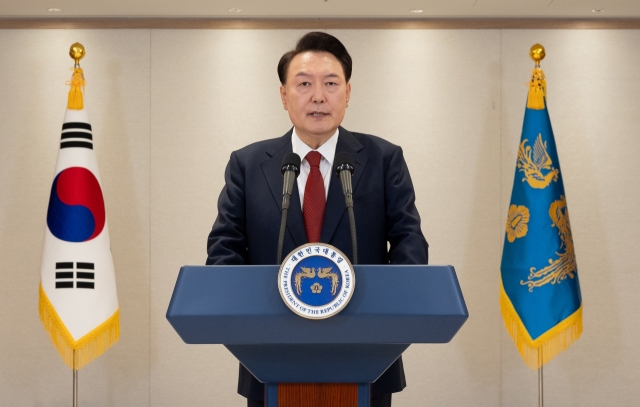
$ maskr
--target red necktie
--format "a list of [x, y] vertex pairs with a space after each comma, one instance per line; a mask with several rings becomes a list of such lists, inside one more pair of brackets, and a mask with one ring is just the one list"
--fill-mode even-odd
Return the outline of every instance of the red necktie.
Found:
[[321, 241], [320, 239], [326, 203], [324, 182], [319, 167], [321, 158], [321, 154], [316, 151], [311, 151], [306, 155], [306, 159], [310, 166], [310, 172], [305, 186], [303, 208], [303, 215], [307, 239], [309, 243]]

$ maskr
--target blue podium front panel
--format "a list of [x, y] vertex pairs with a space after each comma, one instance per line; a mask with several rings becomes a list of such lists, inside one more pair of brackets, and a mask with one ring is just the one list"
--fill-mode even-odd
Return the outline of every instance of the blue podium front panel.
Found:
[[239, 360], [244, 362], [248, 370], [262, 382], [271, 383], [372, 383], [408, 348], [409, 344], [388, 344], [384, 345], [358, 344], [317, 344], [313, 345], [226, 345], [227, 349]]
[[469, 316], [453, 266], [433, 266], [355, 265], [355, 290], [351, 301], [340, 314], [324, 320], [307, 320], [292, 313], [281, 299], [277, 286], [278, 266], [188, 266], [181, 269], [167, 314], [168, 320], [186, 343], [198, 344], [252, 345], [321, 344], [386, 344], [445, 343], [450, 341]]

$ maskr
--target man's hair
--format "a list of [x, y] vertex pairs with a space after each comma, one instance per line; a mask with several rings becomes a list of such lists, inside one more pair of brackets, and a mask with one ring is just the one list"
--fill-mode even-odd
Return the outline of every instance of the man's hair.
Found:
[[335, 37], [329, 34], [322, 32], [309, 32], [298, 40], [295, 48], [282, 56], [278, 64], [277, 70], [280, 81], [282, 85], [286, 84], [288, 69], [293, 58], [299, 54], [305, 52], [328, 52], [338, 59], [344, 71], [346, 81], [349, 82], [352, 71], [352, 61], [351, 57], [342, 43]]

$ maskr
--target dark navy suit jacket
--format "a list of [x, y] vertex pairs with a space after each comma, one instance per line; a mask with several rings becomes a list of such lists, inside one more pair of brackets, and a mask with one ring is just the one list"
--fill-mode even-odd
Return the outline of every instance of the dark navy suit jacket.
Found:
[[[409, 172], [400, 147], [374, 136], [349, 132], [340, 126], [336, 153], [344, 151], [351, 153], [354, 159], [353, 190], [354, 208], [358, 240], [359, 264], [428, 264], [428, 245], [420, 229], [420, 219], [415, 204], [415, 195]], [[283, 156], [292, 151], [291, 130], [282, 137], [255, 143], [232, 153], [225, 171], [225, 184], [218, 201], [218, 214], [208, 239], [208, 265], [258, 265], [275, 264], [281, 213], [283, 180], [280, 169]], [[351, 259], [352, 252], [349, 222], [339, 177], [332, 175], [327, 198], [321, 241], [335, 246]], [[298, 246], [307, 243], [297, 183], [294, 183], [283, 248], [283, 257]], [[372, 385], [373, 395], [400, 391], [406, 386], [401, 357]], [[251, 399], [263, 400], [264, 387], [241, 365], [238, 393]]]

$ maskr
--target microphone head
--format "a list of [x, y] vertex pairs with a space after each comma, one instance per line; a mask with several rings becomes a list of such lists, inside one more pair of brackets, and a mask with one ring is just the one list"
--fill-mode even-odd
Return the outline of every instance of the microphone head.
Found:
[[353, 158], [351, 154], [343, 151], [336, 154], [334, 159], [334, 163], [336, 172], [336, 175], [339, 175], [342, 170], [348, 170], [353, 175], [354, 169], [354, 162]]
[[295, 153], [292, 152], [287, 154], [283, 157], [281, 169], [282, 176], [287, 171], [294, 171], [297, 177], [300, 171], [301, 159], [299, 155]]

